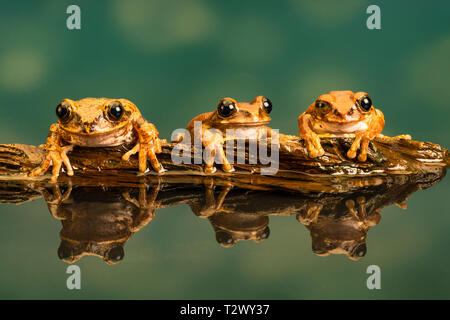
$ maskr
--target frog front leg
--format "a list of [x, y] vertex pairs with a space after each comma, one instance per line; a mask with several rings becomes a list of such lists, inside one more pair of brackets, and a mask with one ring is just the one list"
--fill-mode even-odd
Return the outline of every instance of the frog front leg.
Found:
[[67, 175], [71, 176], [74, 174], [67, 153], [71, 151], [74, 145], [62, 146], [62, 143], [59, 131], [59, 124], [52, 124], [47, 138], [45, 159], [40, 166], [36, 168], [28, 174], [31, 177], [38, 176], [46, 172], [50, 166], [53, 166], [52, 173], [52, 177], [50, 181], [54, 183], [57, 181], [62, 164], [64, 164], [67, 170]]
[[211, 178], [207, 178], [204, 180], [205, 194], [204, 203], [195, 211], [196, 215], [202, 218], [207, 218], [215, 214], [222, 209], [223, 203], [225, 201], [226, 197], [232, 188], [231, 183], [225, 181], [225, 185], [216, 199], [214, 191], [214, 180]]
[[320, 213], [323, 208], [323, 204], [319, 203], [312, 202], [308, 202], [303, 210], [299, 213], [297, 213], [296, 218], [298, 221], [304, 225], [308, 226], [308, 225], [316, 223], [318, 219]]
[[304, 113], [298, 117], [298, 123], [299, 133], [300, 137], [304, 139], [305, 141], [309, 157], [314, 158], [324, 155], [324, 150], [321, 145], [320, 138], [311, 128], [311, 115]]
[[220, 130], [214, 129], [209, 129], [203, 128], [202, 141], [203, 145], [205, 148], [204, 153], [205, 151], [205, 172], [209, 174], [213, 173], [217, 170], [215, 169], [214, 164], [216, 157], [219, 159], [219, 163], [221, 163], [223, 171], [229, 173], [234, 171], [234, 169], [227, 159], [224, 150], [224, 138]]
[[149, 191], [147, 194], [147, 186], [144, 182], [139, 185], [139, 195], [138, 199], [132, 198], [129, 192], [121, 193], [124, 199], [133, 204], [139, 209], [139, 214], [134, 219], [133, 226], [131, 231], [135, 232], [139, 231], [142, 227], [146, 226], [155, 216], [156, 209], [160, 207], [162, 201], [157, 201], [157, 197], [161, 187], [161, 181], [157, 179], [157, 183], [151, 186]]
[[384, 125], [384, 117], [382, 112], [376, 109], [377, 117], [373, 119], [368, 125], [368, 129], [366, 131], [357, 133], [355, 135], [355, 139], [347, 153], [347, 157], [351, 159], [356, 158], [357, 150], [360, 149], [360, 152], [357, 159], [361, 162], [365, 162], [367, 159], [367, 154], [369, 146], [370, 141], [372, 141], [376, 136], [382, 132]]
[[367, 205], [366, 200], [364, 196], [360, 196], [356, 198], [356, 201], [351, 199], [345, 201], [345, 205], [354, 218], [358, 221], [364, 223], [367, 227], [371, 227], [376, 225], [380, 222], [381, 218], [380, 212], [380, 208], [374, 210], [370, 213], [367, 213]]
[[61, 206], [65, 201], [69, 199], [72, 191], [72, 183], [69, 179], [67, 186], [67, 190], [63, 193], [61, 193], [61, 190], [58, 184], [52, 184], [52, 193], [47, 190], [48, 189], [43, 188], [41, 192], [47, 204], [49, 210], [54, 219], [60, 220], [64, 220], [67, 218], [65, 210], [61, 210]]
[[122, 156], [122, 160], [128, 161], [131, 155], [139, 152], [139, 171], [142, 173], [146, 172], [147, 168], [147, 161], [150, 161], [151, 166], [157, 173], [161, 173], [165, 171], [165, 170], [158, 160], [156, 154], [162, 152], [161, 143], [159, 138], [159, 134], [156, 128], [153, 124], [148, 122], [141, 117], [134, 121], [133, 122], [133, 126], [136, 131], [138, 135], [138, 141], [136, 145]]

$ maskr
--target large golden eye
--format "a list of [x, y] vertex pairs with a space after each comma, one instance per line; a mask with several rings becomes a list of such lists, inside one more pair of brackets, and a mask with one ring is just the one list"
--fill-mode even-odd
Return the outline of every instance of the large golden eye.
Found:
[[59, 120], [63, 122], [67, 122], [71, 117], [71, 106], [69, 102], [65, 100], [63, 100], [57, 105], [56, 110], [56, 114]]
[[369, 111], [372, 106], [372, 102], [369, 96], [367, 95], [365, 95], [363, 96], [357, 100], [357, 104], [360, 108], [361, 110], [365, 112]]
[[234, 101], [229, 99], [223, 99], [219, 102], [218, 107], [218, 111], [219, 115], [225, 118], [229, 117], [236, 113], [237, 109], [236, 105]]
[[315, 103], [315, 108], [321, 112], [325, 113], [329, 111], [331, 107], [330, 103], [326, 101], [321, 100], [317, 100]]
[[117, 121], [120, 120], [124, 113], [124, 110], [121, 102], [119, 101], [112, 101], [114, 102], [110, 102], [107, 106], [106, 112], [109, 119], [113, 121]]

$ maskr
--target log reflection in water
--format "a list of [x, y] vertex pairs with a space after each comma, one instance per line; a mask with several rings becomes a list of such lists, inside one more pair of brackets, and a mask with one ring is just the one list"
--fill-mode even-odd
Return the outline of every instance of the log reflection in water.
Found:
[[405, 208], [404, 201], [415, 191], [429, 187], [440, 181], [445, 174], [445, 170], [434, 174], [399, 176], [389, 182], [359, 188], [355, 191], [335, 193], [314, 192], [302, 193], [273, 188], [262, 188], [248, 184], [238, 184], [208, 177], [204, 178], [199, 177], [196, 181], [175, 181], [152, 177], [145, 177], [140, 184], [110, 184], [108, 180], [91, 180], [68, 179], [58, 185], [24, 183], [19, 181], [1, 181], [0, 186], [0, 202], [18, 203], [33, 200], [42, 195], [46, 201], [50, 212], [55, 219], [61, 220], [62, 226], [60, 234], [61, 241], [58, 251], [59, 258], [69, 263], [73, 263], [86, 255], [93, 255], [102, 258], [107, 264], [114, 264], [124, 259], [124, 245], [133, 234], [150, 223], [159, 208], [188, 204], [195, 215], [209, 221], [215, 234], [216, 242], [225, 247], [233, 247], [238, 241], [253, 240], [259, 243], [270, 236], [269, 216], [285, 216], [287, 220], [292, 215], [309, 230], [312, 240], [312, 251], [318, 255], [343, 254], [356, 261], [366, 254], [366, 240], [369, 229], [378, 224], [381, 218], [381, 208], [395, 204]]

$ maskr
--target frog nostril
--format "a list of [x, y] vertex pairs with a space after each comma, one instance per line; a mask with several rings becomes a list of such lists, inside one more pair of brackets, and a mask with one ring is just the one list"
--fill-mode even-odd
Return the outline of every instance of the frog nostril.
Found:
[[84, 133], [89, 133], [91, 132], [93, 128], [92, 129], [92, 125], [87, 122], [85, 122], [84, 121], [83, 126], [82, 128]]
[[345, 117], [346, 115], [340, 112], [336, 109], [334, 109], [333, 112], [336, 117], [343, 119], [345, 119]]

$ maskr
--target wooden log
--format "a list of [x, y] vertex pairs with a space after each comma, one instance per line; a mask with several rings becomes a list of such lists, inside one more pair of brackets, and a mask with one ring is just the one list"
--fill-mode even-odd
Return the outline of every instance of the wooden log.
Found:
[[[254, 189], [271, 189], [278, 188], [304, 192], [316, 192], [339, 193], [404, 179], [415, 182], [430, 174], [442, 179], [450, 162], [450, 157], [447, 149], [431, 142], [420, 142], [402, 138], [377, 137], [371, 142], [366, 163], [348, 159], [345, 155], [352, 142], [352, 138], [322, 138], [322, 144], [326, 153], [321, 157], [314, 159], [309, 158], [303, 141], [296, 136], [280, 135], [278, 170], [274, 175], [260, 175], [262, 163], [248, 164], [249, 154], [247, 145], [244, 150], [239, 144], [235, 145], [235, 155], [239, 152], [245, 152], [246, 164], [234, 164], [236, 171], [232, 173], [225, 173], [218, 168], [217, 172], [211, 175], [204, 174], [202, 165], [193, 163], [194, 148], [190, 146], [183, 149], [191, 153], [192, 164], [176, 164], [172, 161], [171, 154], [175, 144], [163, 140], [162, 146], [163, 152], [157, 156], [167, 171], [160, 175], [151, 171], [144, 176], [137, 174], [137, 156], [133, 156], [129, 161], [122, 161], [121, 156], [129, 149], [127, 146], [100, 148], [85, 148], [77, 147], [68, 155], [75, 170], [75, 176], [71, 178], [62, 173], [59, 179], [63, 182], [69, 179], [75, 183], [85, 185], [103, 183], [115, 185], [128, 184], [138, 184], [144, 181], [159, 179], [168, 183], [203, 183], [205, 179], [214, 178], [217, 184], [229, 182]], [[32, 182], [47, 183], [51, 174], [29, 179], [26, 174], [41, 163], [45, 154], [45, 147], [19, 144], [1, 144], [0, 149], [0, 182], [21, 181], [26, 184]], [[265, 144], [270, 151], [270, 141], [260, 141], [260, 146]]]

